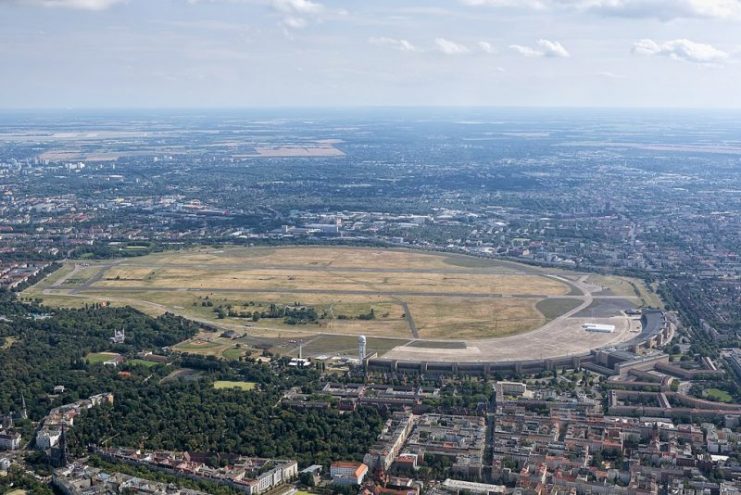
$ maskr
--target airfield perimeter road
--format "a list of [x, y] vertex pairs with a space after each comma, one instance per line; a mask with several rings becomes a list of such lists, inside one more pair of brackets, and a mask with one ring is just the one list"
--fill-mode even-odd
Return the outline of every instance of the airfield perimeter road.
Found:
[[[596, 288], [586, 282], [586, 275], [572, 283], [584, 292], [583, 302], [578, 306], [534, 330], [516, 335], [480, 340], [468, 340], [466, 348], [459, 349], [439, 348], [421, 348], [408, 345], [398, 346], [381, 357], [406, 361], [469, 362], [488, 362], [545, 359], [587, 353], [592, 349], [610, 346], [630, 339], [636, 334], [631, 331], [632, 321], [623, 316], [609, 318], [587, 319], [573, 317], [578, 313], [591, 305], [595, 298], [591, 292]], [[594, 321], [615, 325], [616, 329], [614, 333], [585, 332], [581, 325], [588, 321]]]
[[[394, 291], [383, 290], [373, 287], [368, 290], [356, 289], [337, 289], [261, 288], [257, 289], [216, 287], [153, 287], [144, 285], [119, 287], [98, 287], [94, 285], [102, 280], [106, 271], [113, 267], [135, 267], [155, 270], [165, 268], [189, 268], [226, 270], [247, 269], [284, 269], [325, 272], [391, 273], [471, 274], [471, 269], [442, 268], [412, 269], [340, 267], [293, 265], [258, 265], [246, 263], [237, 265], [233, 264], [208, 266], [201, 263], [185, 264], [167, 264], [157, 263], [147, 264], [119, 260], [109, 263], [97, 264], [98, 272], [80, 285], [66, 289], [71, 295], [93, 291], [100, 292], [131, 292], [150, 291], [175, 292], [179, 291], [194, 292], [253, 293], [323, 294], [338, 295], [381, 295], [393, 297], [405, 296], [483, 298], [501, 298], [505, 297], [529, 299], [575, 299], [583, 301], [589, 290], [585, 284], [554, 275], [547, 276], [568, 286], [576, 294], [554, 295], [522, 294], [504, 294], [493, 292], [474, 293], [464, 292]], [[477, 274], [499, 274], [508, 275], [517, 274], [518, 269], [522, 274], [544, 276], [530, 267], [518, 268], [475, 268]], [[61, 280], [49, 287], [53, 289], [61, 289]], [[598, 296], [603, 298], [626, 299], [621, 296]], [[74, 270], [78, 270], [78, 264]]]
[[[179, 292], [209, 292], [232, 293], [271, 293], [304, 294], [355, 295], [413, 296], [432, 297], [490, 298], [510, 298], [542, 300], [547, 299], [569, 299], [584, 300], [584, 296], [562, 295], [507, 294], [489, 293], [443, 292], [395, 291], [353, 290], [311, 289], [283, 289], [259, 288], [261, 289], [207, 287], [195, 288], [133, 286], [123, 287], [86, 287], [82, 286], [69, 290], [72, 294], [91, 292]], [[631, 296], [591, 296], [598, 299], [616, 299], [621, 300], [633, 298]]]
[[[125, 287], [100, 287], [96, 284], [104, 279], [105, 274], [111, 267], [166, 268], [206, 268], [230, 270], [249, 269], [251, 264], [206, 266], [201, 263], [185, 264], [144, 264], [122, 259], [111, 262], [89, 264], [100, 268], [94, 275], [80, 285], [69, 287], [63, 285], [82, 269], [76, 264], [72, 271], [42, 292], [46, 294], [68, 295], [77, 297], [96, 296], [95, 292], [120, 293], [147, 291], [159, 292], [272, 293], [350, 295], [383, 295], [397, 299], [406, 311], [412, 339], [419, 336], [412, 316], [402, 297], [451, 297], [497, 299], [512, 297], [534, 300], [573, 299], [580, 301], [579, 305], [535, 330], [510, 336], [478, 340], [466, 340], [467, 346], [461, 349], [426, 348], [403, 345], [396, 347], [382, 357], [393, 359], [466, 362], [500, 361], [547, 358], [586, 353], [591, 349], [616, 344], [632, 337], [629, 327], [632, 323], [625, 317], [583, 319], [574, 316], [587, 308], [596, 300], [625, 300], [627, 296], [599, 295], [602, 289], [588, 283], [586, 274], [575, 280], [552, 274], [546, 275], [570, 287], [571, 293], [563, 295], [514, 295], [489, 292], [484, 293], [408, 291], [386, 291], [370, 285], [367, 290], [280, 289], [262, 288], [257, 289], [212, 287], [149, 287], [145, 285]], [[266, 266], [257, 264], [252, 267], [261, 269], [282, 269], [355, 273], [410, 273], [429, 273], [464, 274], [476, 273], [545, 275], [534, 268], [512, 264], [506, 267], [419, 269], [372, 268], [319, 266], [313, 267], [285, 265]], [[612, 334], [586, 332], [580, 327], [584, 321], [597, 321], [616, 325], [617, 331]], [[166, 310], [177, 313], [172, 307]]]

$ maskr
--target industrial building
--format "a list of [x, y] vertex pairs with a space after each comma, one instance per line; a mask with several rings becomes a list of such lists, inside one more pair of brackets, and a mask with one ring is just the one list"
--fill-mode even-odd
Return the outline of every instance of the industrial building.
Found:
[[583, 329], [590, 332], [607, 333], [613, 333], [615, 330], [615, 325], [590, 323], [586, 323], [582, 325]]

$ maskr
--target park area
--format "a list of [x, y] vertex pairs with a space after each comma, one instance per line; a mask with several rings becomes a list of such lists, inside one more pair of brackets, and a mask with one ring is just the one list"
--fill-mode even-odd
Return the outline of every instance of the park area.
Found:
[[[612, 316], [613, 306], [637, 307], [652, 294], [636, 280], [618, 277], [588, 275], [569, 271], [525, 265], [509, 261], [400, 249], [333, 247], [203, 247], [122, 259], [68, 261], [60, 270], [22, 294], [26, 297], [43, 300], [48, 305], [77, 306], [94, 303], [131, 306], [152, 315], [171, 312], [230, 333], [231, 337], [213, 333], [181, 343], [174, 350], [237, 359], [259, 349], [296, 356], [300, 340], [311, 352], [351, 353], [354, 347], [352, 336], [367, 335], [379, 353], [411, 341], [471, 341], [514, 336], [543, 327], [584, 308], [599, 308], [601, 317]], [[591, 296], [601, 291], [610, 299], [599, 302]]]

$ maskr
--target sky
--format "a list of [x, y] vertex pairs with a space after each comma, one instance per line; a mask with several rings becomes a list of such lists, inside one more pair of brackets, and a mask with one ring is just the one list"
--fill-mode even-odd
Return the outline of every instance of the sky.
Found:
[[0, 0], [0, 108], [176, 108], [439, 106], [741, 108], [741, 0], [24, 0]]

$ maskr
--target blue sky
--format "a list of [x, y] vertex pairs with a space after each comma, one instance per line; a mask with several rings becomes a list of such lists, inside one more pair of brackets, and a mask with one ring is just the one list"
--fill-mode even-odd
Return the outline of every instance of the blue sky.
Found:
[[463, 106], [741, 107], [741, 0], [150, 0], [0, 0], [0, 108], [363, 106], [428, 105]]

